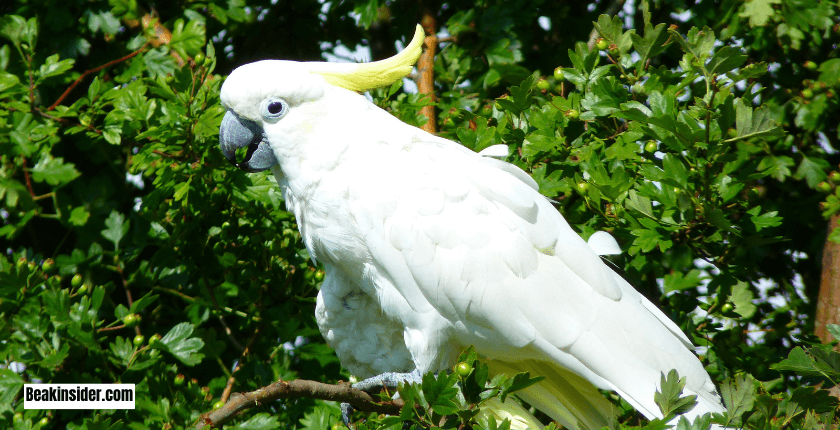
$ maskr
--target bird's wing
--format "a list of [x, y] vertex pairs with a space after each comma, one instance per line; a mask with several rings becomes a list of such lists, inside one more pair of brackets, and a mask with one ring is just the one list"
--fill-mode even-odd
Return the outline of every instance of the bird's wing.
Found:
[[[537, 192], [532, 179], [513, 165], [474, 154], [453, 142], [426, 135], [421, 139], [416, 136], [399, 148], [390, 148], [395, 154], [366, 175], [377, 175], [382, 180], [369, 182], [371, 189], [351, 195], [354, 216], [381, 279], [375, 293], [383, 303], [399, 302], [428, 319], [442, 318], [456, 343], [462, 346], [474, 344], [480, 353], [491, 359], [509, 360], [526, 359], [549, 362], [578, 374], [599, 388], [615, 390], [648, 417], [661, 415], [653, 399], [660, 375], [674, 369], [687, 378], [687, 388], [709, 399], [709, 404], [719, 404], [713, 385], [700, 362], [689, 349], [690, 342], [677, 326], [603, 263], [544, 197]], [[436, 332], [417, 334], [432, 343]], [[409, 345], [416, 362], [424, 361]], [[425, 363], [430, 369], [441, 363]], [[394, 299], [390, 287], [400, 294]]]

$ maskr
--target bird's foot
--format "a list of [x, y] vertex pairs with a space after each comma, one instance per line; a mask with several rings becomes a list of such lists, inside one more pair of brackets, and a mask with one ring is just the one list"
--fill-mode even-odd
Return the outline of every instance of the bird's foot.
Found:
[[[389, 372], [374, 376], [358, 382], [352, 385], [353, 388], [368, 392], [384, 388], [397, 388], [400, 382], [419, 383], [422, 381], [422, 375], [419, 370], [415, 369], [414, 371], [406, 373]], [[350, 416], [354, 410], [352, 406], [348, 403], [340, 403], [342, 420], [347, 427], [351, 429]]]

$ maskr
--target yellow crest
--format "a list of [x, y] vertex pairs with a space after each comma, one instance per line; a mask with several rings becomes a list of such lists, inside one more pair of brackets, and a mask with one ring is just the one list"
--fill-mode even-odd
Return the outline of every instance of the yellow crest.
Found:
[[354, 64], [348, 68], [346, 64], [324, 63], [318, 63], [312, 72], [320, 75], [330, 84], [354, 91], [361, 92], [380, 87], [389, 85], [409, 74], [422, 52], [422, 47], [425, 34], [421, 26], [417, 25], [413, 38], [409, 45], [395, 56], [379, 61], [368, 63]]

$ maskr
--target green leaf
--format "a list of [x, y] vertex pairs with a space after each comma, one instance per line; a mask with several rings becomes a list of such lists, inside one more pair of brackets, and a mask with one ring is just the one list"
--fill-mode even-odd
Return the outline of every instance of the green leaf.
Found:
[[648, 252], [660, 245], [660, 242], [664, 242], [661, 235], [657, 231], [649, 229], [635, 229], [630, 232], [637, 237], [634, 239], [633, 246], [638, 248], [643, 252]]
[[753, 111], [752, 107], [746, 104], [743, 99], [737, 98], [734, 103], [736, 114], [736, 125], [737, 137], [725, 140], [728, 142], [743, 139], [776, 136], [781, 135], [782, 131], [774, 119], [774, 113], [767, 107], [763, 105]]
[[73, 67], [75, 60], [71, 59], [67, 59], [59, 61], [59, 54], [54, 54], [54, 55], [47, 57], [45, 64], [41, 65], [39, 71], [40, 73], [39, 80], [54, 76], [60, 75]]
[[[300, 420], [301, 430], [315, 430], [330, 429], [333, 425], [340, 420], [340, 409], [335, 403], [319, 403], [315, 408], [305, 414]], [[269, 428], [279, 428], [279, 422], [277, 422], [275, 417], [271, 417], [266, 414], [266, 418], [274, 418], [274, 423], [267, 423], [262, 419], [259, 426], [248, 427], [257, 430], [262, 429], [267, 424], [275, 426]]]
[[683, 163], [681, 159], [669, 153], [666, 153], [663, 159], [663, 169], [665, 173], [665, 179], [672, 179], [672, 185], [678, 185], [685, 189], [688, 184], [688, 170]]
[[14, 400], [23, 386], [25, 380], [19, 375], [11, 370], [3, 367], [0, 371], [0, 404], [10, 405], [14, 404]]
[[629, 197], [625, 204], [628, 209], [633, 209], [638, 211], [652, 219], [656, 219], [653, 214], [651, 200], [647, 197], [639, 194], [634, 190], [630, 190], [628, 195]]
[[88, 98], [92, 103], [96, 97], [99, 93], [101, 82], [98, 76], [93, 79], [88, 89]]
[[795, 403], [806, 409], [812, 410], [817, 413], [835, 412], [840, 401], [827, 390], [819, 389], [812, 386], [805, 386], [795, 388], [790, 398], [789, 402]]
[[828, 331], [835, 339], [840, 341], [840, 325], [830, 324], [826, 324], [826, 328]]
[[120, 29], [120, 21], [113, 15], [111, 11], [103, 11], [96, 13], [89, 11], [86, 14], [88, 26], [91, 32], [101, 31], [105, 34], [110, 35], [116, 34]]
[[752, 302], [755, 298], [747, 283], [742, 281], [736, 284], [733, 288], [729, 300], [733, 303], [735, 312], [739, 314], [742, 318], [749, 319], [754, 315], [758, 307]]
[[768, 175], [781, 182], [784, 182], [785, 178], [791, 175], [789, 167], [795, 165], [794, 161], [791, 157], [785, 156], [778, 156], [778, 157], [770, 155], [763, 158], [759, 164], [758, 170]]
[[141, 311], [156, 301], [159, 296], [154, 294], [150, 292], [145, 295], [139, 299], [134, 301], [131, 305], [129, 312], [132, 313], [137, 313]]
[[664, 23], [660, 23], [654, 27], [649, 21], [650, 20], [646, 18], [644, 28], [644, 36], [639, 36], [634, 32], [630, 34], [633, 46], [640, 55], [639, 68], [644, 67], [648, 60], [666, 49], [666, 42], [670, 39]]
[[129, 221], [124, 219], [124, 216], [116, 211], [112, 211], [107, 220], [105, 221], [106, 229], [101, 231], [101, 235], [110, 241], [114, 244], [116, 250], [119, 250], [119, 243], [121, 240], [127, 233], [129, 229]]
[[771, 5], [776, 4], [781, 4], [782, 0], [749, 0], [744, 3], [744, 9], [738, 16], [749, 19], [750, 26], [754, 27], [758, 27], [766, 25], [768, 21], [776, 12]]
[[664, 276], [664, 292], [668, 293], [672, 291], [680, 291], [696, 287], [701, 282], [703, 272], [697, 269], [692, 269], [686, 275], [681, 272], [674, 272]]
[[90, 214], [82, 205], [73, 209], [70, 213], [68, 221], [72, 224], [76, 226], [82, 226], [86, 224]]
[[7, 15], [0, 20], [0, 35], [11, 41], [14, 45], [19, 47], [24, 42], [28, 44], [33, 49], [37, 38], [37, 21], [34, 17], [27, 20], [23, 17], [15, 15]]
[[723, 74], [731, 71], [741, 66], [747, 61], [747, 56], [743, 54], [740, 48], [725, 46], [719, 49], [708, 62], [706, 66], [709, 72], [713, 74]]
[[750, 211], [751, 215], [750, 221], [754, 224], [757, 232], [765, 228], [775, 227], [781, 225], [783, 221], [783, 217], [775, 216], [779, 213], [776, 211], [768, 212], [760, 215], [756, 215], [751, 213], [753, 211]]
[[820, 158], [805, 156], [803, 153], [803, 158], [794, 176], [795, 179], [805, 179], [809, 187], [814, 188], [827, 177], [826, 171], [831, 167], [827, 160]]
[[175, 201], [179, 201], [182, 199], [184, 199], [190, 189], [190, 186], [192, 178], [191, 176], [187, 181], [179, 185], [176, 189], [174, 193], [174, 197]]
[[721, 385], [721, 396], [727, 411], [730, 421], [727, 425], [740, 423], [740, 417], [748, 411], [752, 410], [756, 395], [756, 383], [754, 378], [750, 374], [736, 376], [734, 379], [729, 379]]
[[824, 376], [833, 372], [832, 369], [824, 364], [818, 363], [810, 356], [806, 352], [802, 347], [797, 346], [789, 353], [788, 358], [770, 366], [773, 369], [781, 371], [788, 371], [797, 373], [803, 376]]
[[500, 392], [500, 400], [504, 403], [506, 396], [507, 396], [537, 383], [545, 379], [543, 376], [538, 376], [531, 379], [529, 371], [522, 373], [518, 373], [504, 383]]
[[20, 84], [19, 78], [15, 75], [6, 72], [0, 71], [0, 93], [14, 87]]
[[169, 44], [170, 48], [176, 52], [184, 59], [191, 57], [201, 52], [201, 48], [205, 45], [205, 28], [204, 24], [197, 20], [192, 20], [185, 24], [181, 18], [175, 21], [171, 40]]
[[663, 374], [661, 377], [660, 388], [654, 395], [654, 399], [664, 416], [676, 415], [684, 413], [690, 410], [697, 404], [696, 399], [697, 395], [681, 396], [686, 383], [685, 377], [680, 378], [675, 370], [671, 370], [667, 376]]
[[[256, 414], [245, 421], [237, 424], [233, 429], [252, 430], [270, 430], [284, 428], [288, 428], [287, 426], [283, 425], [279, 422], [277, 417], [265, 412], [261, 412]], [[325, 429], [329, 427], [319, 427]]]
[[62, 157], [52, 158], [50, 154], [45, 152], [37, 164], [32, 169], [32, 177], [35, 182], [46, 182], [50, 185], [56, 186], [68, 183], [80, 176], [80, 173], [77, 171], [72, 163], [64, 163]]
[[678, 32], [669, 29], [669, 33], [678, 41], [685, 51], [691, 54], [697, 59], [702, 60], [710, 56], [711, 51], [714, 47], [715, 41], [715, 34], [710, 28], [706, 27], [699, 29], [696, 27], [692, 27], [684, 39]]
[[205, 355], [199, 352], [203, 348], [204, 343], [200, 338], [190, 337], [194, 330], [193, 324], [184, 322], [174, 327], [153, 347], [170, 353], [182, 362], [188, 366], [193, 366], [201, 362]]

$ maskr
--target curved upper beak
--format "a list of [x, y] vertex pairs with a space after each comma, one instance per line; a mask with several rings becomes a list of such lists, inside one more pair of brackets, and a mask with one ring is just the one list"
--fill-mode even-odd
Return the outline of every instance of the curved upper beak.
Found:
[[[259, 172], [270, 168], [278, 162], [261, 127], [254, 122], [240, 117], [228, 110], [221, 123], [219, 137], [220, 148], [227, 160], [236, 166], [248, 172]], [[238, 161], [236, 155], [236, 149], [247, 148], [243, 161]]]

